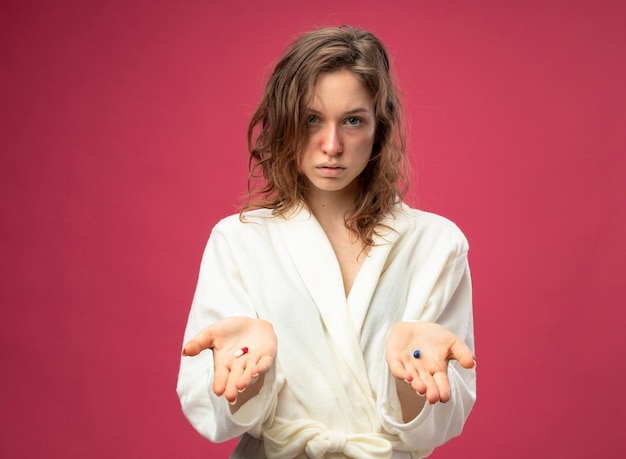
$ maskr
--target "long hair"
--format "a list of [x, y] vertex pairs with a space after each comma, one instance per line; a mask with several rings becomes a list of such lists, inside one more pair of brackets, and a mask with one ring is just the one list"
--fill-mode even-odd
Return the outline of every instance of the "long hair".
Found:
[[249, 167], [250, 171], [247, 199], [241, 211], [242, 218], [247, 210], [258, 208], [272, 209], [274, 214], [284, 215], [305, 201], [307, 183], [300, 169], [302, 152], [307, 139], [307, 103], [320, 74], [343, 69], [349, 70], [359, 78], [373, 98], [376, 123], [376, 133], [370, 161], [358, 179], [359, 190], [353, 211], [346, 216], [346, 227], [356, 234], [365, 246], [371, 246], [376, 229], [382, 219], [405, 194], [407, 187], [407, 164], [405, 156], [405, 139], [401, 106], [391, 73], [389, 56], [382, 42], [370, 32], [347, 26], [315, 30], [300, 36], [285, 52], [268, 80], [261, 103], [250, 121], [248, 131]]

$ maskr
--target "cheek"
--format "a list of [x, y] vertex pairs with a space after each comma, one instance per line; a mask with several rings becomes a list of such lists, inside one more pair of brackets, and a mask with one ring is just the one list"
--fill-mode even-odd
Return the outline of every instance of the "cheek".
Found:
[[359, 150], [363, 156], [367, 156], [366, 160], [369, 160], [370, 155], [371, 156], [374, 144], [374, 136], [373, 134], [365, 137], [365, 138], [360, 141], [359, 146]]
[[303, 145], [302, 150], [294, 159], [297, 167], [300, 172], [303, 168], [311, 161], [312, 155], [312, 151], [310, 141]]
[[371, 144], [364, 144], [359, 150], [358, 155], [355, 162], [359, 165], [361, 172], [366, 168], [372, 156], [371, 149]]
[[301, 144], [301, 148], [302, 154], [301, 152], [300, 158], [304, 160], [306, 156], [311, 154], [311, 152], [315, 151], [316, 139], [315, 135], [309, 134], [306, 138]]

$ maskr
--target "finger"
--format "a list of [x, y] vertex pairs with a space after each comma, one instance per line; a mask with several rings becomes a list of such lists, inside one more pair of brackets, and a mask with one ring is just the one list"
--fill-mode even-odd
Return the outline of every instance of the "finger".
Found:
[[440, 398], [438, 387], [429, 371], [420, 371], [419, 374], [420, 379], [422, 380], [426, 387], [425, 395], [428, 401], [431, 405], [436, 403]]
[[251, 385], [258, 377], [260, 373], [260, 370], [258, 370], [258, 362], [256, 362], [250, 357], [249, 357], [244, 369], [235, 384], [237, 391], [241, 392]]
[[213, 390], [216, 395], [219, 396], [225, 395], [224, 394], [230, 373], [230, 369], [225, 365], [215, 365], [214, 374]]
[[410, 371], [407, 370], [403, 363], [399, 360], [392, 360], [394, 361], [388, 362], [389, 368], [393, 376], [399, 379], [411, 382], [413, 380], [413, 376]]
[[261, 374], [264, 374], [268, 372], [273, 364], [274, 358], [270, 356], [262, 356], [255, 364], [250, 366], [250, 376], [253, 378], [257, 377]]
[[200, 332], [189, 341], [185, 345], [183, 349], [182, 356], [193, 356], [197, 355], [204, 350], [212, 348], [214, 345], [214, 336], [212, 332], [207, 328]]
[[450, 349], [450, 358], [456, 360], [460, 363], [462, 367], [469, 369], [475, 368], [476, 362], [472, 353], [465, 343], [460, 340], [456, 340]]
[[433, 375], [433, 381], [437, 386], [439, 394], [439, 401], [445, 403], [449, 401], [451, 397], [451, 392], [449, 380], [446, 372], [438, 372]]
[[413, 379], [410, 383], [412, 389], [419, 395], [423, 397], [426, 395], [427, 390], [427, 386], [422, 379], [418, 376], [417, 376], [413, 378]]
[[224, 393], [224, 397], [232, 404], [236, 402], [238, 394], [241, 389], [237, 387], [237, 383], [241, 377], [244, 372], [244, 368], [240, 365], [234, 365], [231, 369], [229, 374]]
[[254, 377], [251, 376], [249, 372], [245, 371], [240, 377], [237, 381], [235, 385], [237, 392], [240, 393], [242, 392], [253, 384], [258, 379], [258, 375]]

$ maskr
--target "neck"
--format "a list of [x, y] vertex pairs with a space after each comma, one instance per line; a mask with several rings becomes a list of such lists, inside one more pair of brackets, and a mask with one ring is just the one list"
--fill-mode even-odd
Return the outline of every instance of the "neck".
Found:
[[313, 215], [321, 222], [328, 222], [332, 221], [339, 222], [343, 225], [346, 216], [350, 211], [354, 210], [355, 204], [355, 192], [340, 191], [326, 192], [317, 190], [308, 194], [306, 198], [306, 202]]

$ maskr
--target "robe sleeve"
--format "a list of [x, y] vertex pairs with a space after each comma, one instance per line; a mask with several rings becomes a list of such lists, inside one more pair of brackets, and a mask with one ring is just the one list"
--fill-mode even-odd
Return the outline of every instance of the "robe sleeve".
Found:
[[[408, 423], [403, 422], [400, 404], [397, 394], [395, 378], [388, 370], [383, 383], [383, 394], [379, 401], [382, 425], [388, 432], [396, 435], [407, 445], [415, 450], [426, 451], [441, 445], [461, 433], [464, 424], [476, 399], [476, 370], [463, 369], [456, 361], [451, 361], [448, 368], [448, 376], [451, 388], [451, 398], [449, 402], [432, 405], [426, 403], [419, 415]], [[419, 314], [408, 305], [404, 320], [422, 320], [436, 322], [450, 330], [466, 343], [474, 353], [474, 346], [471, 285], [470, 273], [467, 258], [467, 249], [463, 250], [449, 261], [441, 272], [426, 305]]]
[[[222, 397], [217, 397], [212, 390], [213, 380], [213, 353], [206, 349], [197, 356], [181, 358], [177, 387], [177, 391], [184, 414], [197, 431], [212, 442], [223, 442], [246, 433], [256, 437], [261, 435], [262, 425], [272, 417], [276, 406], [277, 380], [277, 373], [275, 364], [265, 377], [264, 386], [259, 394], [251, 399], [232, 416], [228, 401]], [[221, 319], [234, 316], [256, 317], [254, 306], [238, 268], [238, 264], [246, 261], [234, 259], [225, 234], [221, 232], [219, 223], [214, 229], [204, 252], [200, 268], [199, 277], [184, 336], [185, 343], [204, 328]]]

